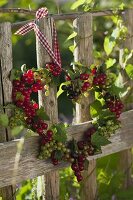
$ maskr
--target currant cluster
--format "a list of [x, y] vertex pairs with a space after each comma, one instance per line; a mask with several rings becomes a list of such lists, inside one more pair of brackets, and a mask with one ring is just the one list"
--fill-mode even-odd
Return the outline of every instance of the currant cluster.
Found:
[[48, 125], [41, 119], [37, 116], [36, 115], [36, 111], [38, 108], [38, 104], [35, 102], [33, 102], [30, 100], [32, 92], [33, 93], [35, 93], [44, 88], [44, 84], [41, 79], [37, 79], [35, 72], [32, 70], [28, 70], [27, 72], [23, 73], [19, 80], [13, 80], [13, 89], [12, 93], [13, 101], [15, 104], [17, 106], [22, 109], [25, 115], [25, 121], [27, 125], [27, 127], [32, 129], [32, 130], [37, 132], [39, 134], [43, 134], [43, 131], [47, 129]]
[[50, 158], [53, 151], [55, 145], [55, 141], [50, 141], [46, 143], [44, 143], [46, 144], [41, 146], [41, 151], [39, 157], [41, 159], [46, 159]]
[[17, 126], [19, 126], [24, 125], [25, 127], [25, 116], [24, 112], [20, 109], [19, 108], [15, 108], [14, 113], [12, 117], [10, 117], [9, 122], [9, 126], [11, 129]]
[[80, 89], [77, 87], [73, 87], [75, 86], [71, 84], [69, 85], [64, 85], [62, 86], [62, 90], [66, 91], [69, 99], [77, 99], [81, 93]]
[[106, 84], [106, 79], [107, 77], [105, 73], [99, 73], [101, 74], [96, 74], [96, 75], [93, 80], [93, 84], [96, 86], [102, 86]]
[[[69, 155], [70, 150], [66, 148], [65, 144], [61, 143], [63, 142], [58, 142], [53, 139], [52, 136], [53, 135], [51, 130], [48, 130], [45, 137], [43, 134], [41, 141], [42, 146], [41, 147], [41, 151], [39, 157], [41, 159], [46, 159], [50, 158], [53, 164], [53, 165], [57, 165], [59, 162], [59, 161], [64, 159], [65, 160], [69, 160], [70, 158], [70, 153]], [[60, 155], [60, 157], [59, 159], [57, 155]], [[51, 135], [50, 133], [51, 131]]]
[[113, 95], [110, 99], [106, 100], [107, 106], [109, 109], [109, 110], [115, 114], [116, 118], [119, 118], [121, 113], [122, 113], [122, 108], [123, 110], [124, 106], [121, 100], [116, 97], [113, 97]]
[[53, 141], [53, 137], [52, 139], [53, 135], [53, 131], [51, 130], [47, 130], [45, 134], [41, 135], [41, 145], [43, 145], [43, 146], [52, 141]]
[[105, 138], [109, 138], [112, 134], [116, 133], [114, 132], [120, 128], [120, 122], [117, 120], [113, 121], [115, 120], [110, 120], [106, 121], [107, 122], [103, 125], [102, 123], [102, 126], [100, 126], [99, 125], [98, 130], [101, 135], [107, 137]]
[[53, 76], [57, 77], [58, 75], [59, 77], [62, 71], [61, 66], [60, 68], [57, 64], [53, 63], [47, 63], [46, 66], [47, 69], [51, 72]]
[[77, 150], [73, 152], [71, 152], [71, 156], [73, 159], [73, 163], [72, 161], [71, 167], [74, 172], [74, 174], [77, 178], [77, 181], [80, 182], [83, 178], [81, 173], [85, 168], [85, 163], [87, 156], [90, 156], [94, 154], [94, 149], [91, 143], [91, 136], [95, 133], [96, 129], [93, 127], [89, 128], [89, 129], [85, 131], [84, 136], [84, 140], [80, 141], [77, 142]]
[[87, 82], [84, 82], [81, 88], [81, 90], [82, 92], [86, 92], [91, 86], [90, 82], [86, 81]]
[[70, 150], [66, 148], [65, 144], [61, 143], [63, 142], [58, 142], [56, 141], [55, 143], [54, 150], [51, 155], [51, 160], [53, 164], [54, 165], [58, 165], [61, 160], [67, 160], [67, 162], [70, 158], [70, 153], [69, 155]]

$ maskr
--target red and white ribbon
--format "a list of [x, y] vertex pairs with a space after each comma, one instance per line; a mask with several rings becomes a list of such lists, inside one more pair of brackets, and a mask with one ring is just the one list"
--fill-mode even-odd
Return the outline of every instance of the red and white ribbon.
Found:
[[21, 35], [25, 35], [26, 34], [32, 30], [34, 30], [35, 33], [39, 40], [42, 45], [46, 50], [55, 63], [60, 67], [61, 67], [61, 61], [59, 48], [57, 38], [57, 34], [55, 26], [55, 23], [53, 26], [53, 46], [54, 52], [52, 49], [49, 44], [47, 39], [44, 34], [40, 31], [38, 25], [37, 26], [36, 21], [37, 20], [38, 20], [44, 17], [48, 16], [48, 12], [47, 8], [41, 8], [37, 10], [36, 15], [36, 20], [35, 20], [34, 21], [27, 24], [21, 27], [15, 34]]

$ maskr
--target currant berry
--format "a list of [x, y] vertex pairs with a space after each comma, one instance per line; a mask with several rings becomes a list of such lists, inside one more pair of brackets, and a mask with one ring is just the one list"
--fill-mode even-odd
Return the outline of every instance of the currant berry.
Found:
[[43, 134], [43, 129], [41, 128], [37, 128], [37, 132], [39, 135]]
[[58, 160], [54, 158], [55, 159], [52, 159], [53, 166], [54, 165], [58, 165], [59, 161]]
[[34, 103], [33, 106], [34, 109], [38, 109], [39, 107], [40, 106], [36, 103]]
[[31, 88], [33, 92], [38, 92], [38, 85], [37, 84], [33, 84]]
[[52, 137], [53, 133], [53, 131], [52, 130], [48, 130], [46, 134], [47, 134], [48, 137]]
[[74, 163], [73, 162], [71, 166], [72, 170], [77, 171], [79, 170], [78, 165], [79, 164]]
[[89, 74], [82, 73], [84, 74], [80, 74], [80, 80], [87, 80], [89, 78]]
[[79, 155], [78, 158], [78, 162], [84, 162], [85, 160], [85, 156], [83, 155]]
[[77, 179], [78, 182], [82, 181], [83, 178], [82, 175], [78, 175], [77, 178]]
[[78, 141], [77, 144], [79, 149], [82, 150], [84, 149], [85, 143], [84, 141]]

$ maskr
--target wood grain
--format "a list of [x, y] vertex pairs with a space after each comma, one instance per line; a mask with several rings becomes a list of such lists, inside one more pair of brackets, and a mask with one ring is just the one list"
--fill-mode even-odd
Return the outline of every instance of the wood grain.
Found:
[[[46, 161], [37, 159], [39, 146], [38, 141], [39, 140], [38, 135], [37, 137], [33, 137], [25, 140], [23, 144], [23, 139], [20, 139], [8, 142], [2, 143], [0, 143], [0, 187], [2, 187], [13, 184], [20, 183], [24, 180], [38, 176], [42, 175], [45, 173], [61, 169], [68, 166], [68, 163], [63, 163], [57, 166], [56, 167], [51, 164], [50, 161]], [[104, 147], [103, 146], [103, 150], [102, 154], [97, 155], [90, 157], [88, 157], [89, 160], [93, 160], [97, 158], [103, 157], [107, 155], [121, 151], [125, 149], [131, 148], [133, 145], [133, 136], [132, 132], [133, 126], [132, 120], [133, 122], [133, 111], [128, 111], [124, 113], [123, 112], [121, 122], [122, 120], [122, 127], [111, 139], [112, 143]], [[67, 132], [68, 134], [68, 140], [72, 139], [73, 137], [77, 139], [78, 140], [80, 139], [82, 134], [91, 124], [90, 122], [85, 122], [85, 123], [78, 125], [74, 125], [68, 128]], [[15, 160], [19, 160], [18, 161], [17, 165], [16, 165]], [[19, 159], [15, 159], [19, 156], [21, 158]], [[17, 170], [14, 166], [18, 166]], [[22, 151], [19, 150], [22, 148]]]
[[[93, 62], [93, 40], [92, 21], [92, 14], [88, 13], [85, 14], [78, 17], [74, 22], [74, 26], [75, 30], [77, 33], [77, 38], [75, 38], [76, 47], [74, 53], [74, 57], [76, 62], [80, 62], [86, 66], [87, 67], [89, 67]], [[96, 166], [96, 162], [97, 161], [93, 160], [89, 163], [88, 168], [88, 170], [84, 170], [83, 175], [83, 179], [86, 180], [81, 183], [81, 191], [80, 198], [86, 200], [91, 200], [95, 199], [96, 195], [97, 188], [96, 179], [96, 169], [95, 171]], [[91, 91], [88, 98], [85, 98], [87, 97], [82, 98], [81, 104], [76, 104], [76, 123], [83, 122], [84, 122], [91, 119], [90, 115], [89, 114], [89, 108], [90, 104], [94, 101], [94, 95]]]
[[[126, 48], [127, 48], [131, 51], [133, 48], [133, 14], [133, 10], [131, 9], [129, 9], [125, 11], [125, 15], [123, 17], [124, 22], [126, 27], [127, 27], [128, 31], [127, 39], [125, 40], [121, 46], [120, 53], [120, 59], [121, 63], [120, 63], [123, 68], [122, 71], [123, 83], [126, 83], [127, 81], [127, 85], [133, 88], [133, 81], [130, 79], [129, 78], [124, 69], [123, 62], [122, 64], [122, 59], [125, 47]], [[128, 150], [120, 152], [120, 158], [121, 156], [120, 163], [120, 168], [125, 175], [123, 184], [124, 188], [127, 188], [133, 185], [132, 172], [132, 168], [131, 168], [133, 161], [132, 151], [133, 150], [129, 149]], [[124, 103], [125, 107], [125, 110], [128, 110], [133, 109], [133, 97], [131, 103]], [[129, 61], [129, 63], [132, 63], [133, 65], [133, 55]], [[132, 92], [128, 93], [131, 95], [132, 95]]]
[[[4, 106], [6, 104], [11, 102], [12, 90], [12, 85], [10, 80], [9, 79], [10, 72], [12, 68], [12, 51], [11, 32], [11, 24], [9, 23], [2, 23], [0, 26], [0, 105]], [[13, 197], [13, 193], [14, 187], [10, 186], [6, 187], [0, 188], [0, 196], [5, 200], [15, 199], [15, 197]], [[0, 127], [0, 142], [3, 142], [11, 140], [11, 138], [12, 138], [10, 133], [7, 129]], [[3, 108], [3, 112], [8, 114], [9, 116], [11, 111], [9, 110], [4, 110]]]
[[[52, 85], [50, 85], [50, 87], [49, 92], [50, 92], [49, 96], [46, 97], [45, 95], [45, 91], [40, 92], [39, 95], [39, 105], [45, 106], [44, 107], [47, 113], [50, 118], [50, 123], [57, 123], [58, 121], [58, 110], [57, 99], [56, 94], [57, 90], [56, 86]], [[58, 171], [52, 171], [54, 172], [47, 173], [45, 176], [45, 199], [48, 200], [57, 200], [59, 195], [59, 175]], [[53, 24], [54, 22], [52, 18], [44, 18], [46, 19], [41, 19], [38, 23], [39, 26], [41, 31], [43, 32], [47, 39], [51, 47], [53, 46], [52, 41], [53, 43]], [[46, 63], [51, 61], [51, 59], [50, 57], [44, 48], [40, 43], [37, 37], [36, 41], [37, 57], [37, 62], [38, 68], [43, 67], [44, 67]]]

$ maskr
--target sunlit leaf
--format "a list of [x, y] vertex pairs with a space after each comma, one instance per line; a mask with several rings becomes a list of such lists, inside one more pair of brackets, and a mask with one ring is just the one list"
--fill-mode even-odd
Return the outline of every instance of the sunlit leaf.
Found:
[[128, 64], [125, 68], [126, 72], [129, 77], [129, 78], [133, 79], [133, 65], [132, 64]]
[[107, 69], [111, 67], [116, 63], [116, 59], [108, 58], [110, 59], [106, 60], [106, 67]]
[[9, 123], [9, 119], [7, 114], [0, 114], [0, 125], [4, 127], [7, 127]]
[[118, 39], [120, 35], [120, 30], [117, 26], [113, 31], [111, 35], [111, 37], [116, 38], [114, 39]]
[[70, 36], [69, 34], [69, 38], [68, 36], [67, 41], [71, 39], [72, 39], [77, 36], [77, 32], [74, 31]]
[[98, 116], [102, 109], [102, 105], [100, 101], [96, 100], [90, 105], [90, 114], [92, 118], [94, 118]]
[[70, 47], [69, 45], [69, 50], [73, 53], [76, 47], [76, 45], [71, 45]]
[[64, 91], [63, 89], [62, 91], [62, 86], [65, 85], [69, 85], [70, 83], [71, 82], [67, 81], [61, 84], [57, 93], [57, 99]]
[[8, 3], [8, 0], [0, 0], [0, 6], [3, 6]]
[[78, 0], [74, 2], [71, 7], [71, 10], [73, 10], [84, 4], [86, 1], [87, 0]]
[[12, 129], [11, 132], [12, 135], [15, 136], [19, 135], [21, 132], [22, 131], [24, 130], [24, 126], [22, 124], [21, 126], [17, 126]]
[[110, 55], [112, 51], [116, 44], [116, 40], [115, 42], [114, 38], [106, 36], [104, 40], [104, 49], [107, 55]]

